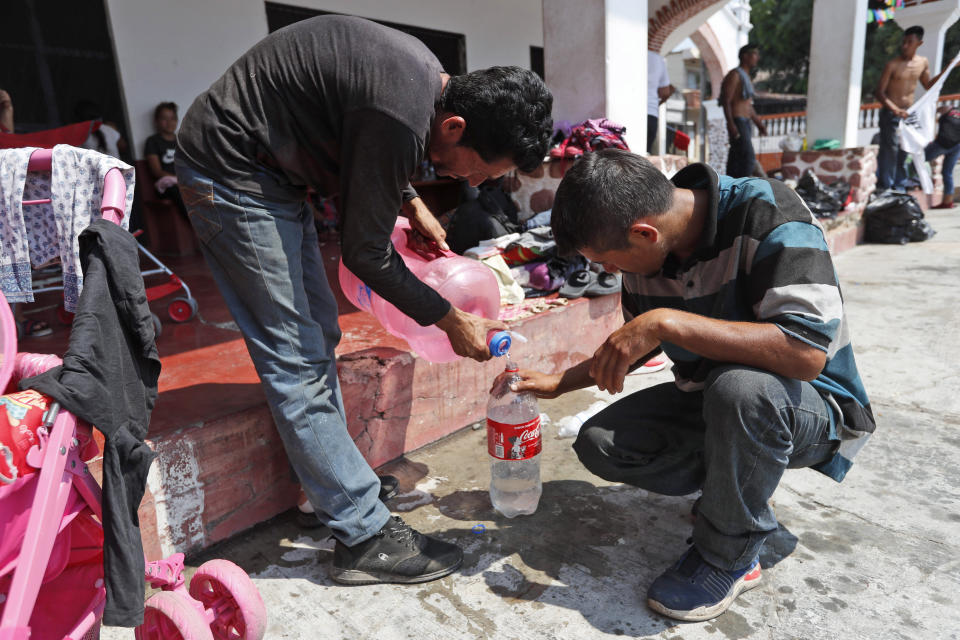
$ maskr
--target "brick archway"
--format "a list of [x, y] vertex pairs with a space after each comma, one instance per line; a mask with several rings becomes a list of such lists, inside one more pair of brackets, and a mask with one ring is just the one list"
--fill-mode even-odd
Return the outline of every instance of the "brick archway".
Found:
[[719, 96], [720, 87], [726, 70], [729, 69], [722, 47], [715, 33], [708, 23], [704, 23], [699, 29], [690, 36], [693, 42], [699, 50], [701, 57], [709, 75], [711, 86], [711, 96], [703, 96], [704, 100]]
[[663, 44], [672, 32], [683, 23], [711, 6], [726, 1], [724, 0], [670, 0], [649, 18], [648, 33], [648, 49], [659, 53]]

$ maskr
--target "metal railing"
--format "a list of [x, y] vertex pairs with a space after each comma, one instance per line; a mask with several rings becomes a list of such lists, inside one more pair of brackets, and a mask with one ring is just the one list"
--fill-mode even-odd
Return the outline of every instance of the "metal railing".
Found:
[[[881, 103], [870, 103], [861, 105], [858, 124], [859, 129], [867, 129], [879, 127], [879, 114], [882, 107]], [[948, 94], [939, 96], [938, 103], [941, 105], [946, 104], [952, 107], [960, 105], [960, 94]]]
[[[806, 111], [760, 115], [760, 120], [764, 122], [767, 129], [767, 136], [754, 138], [756, 153], [772, 153], [781, 151], [780, 142], [785, 138], [791, 136], [797, 136], [801, 138], [806, 135]], [[858, 128], [862, 130], [875, 129], [879, 127], [879, 114], [882, 107], [880, 103], [868, 103], [860, 106], [858, 121]], [[960, 94], [948, 94], [939, 96], [938, 103], [942, 105], [946, 104], [952, 107], [960, 106]]]

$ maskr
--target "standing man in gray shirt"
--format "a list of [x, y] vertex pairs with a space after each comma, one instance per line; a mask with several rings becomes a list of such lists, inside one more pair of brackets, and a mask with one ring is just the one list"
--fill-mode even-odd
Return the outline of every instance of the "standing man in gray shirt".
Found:
[[419, 583], [449, 575], [461, 565], [463, 553], [458, 546], [419, 533], [389, 513], [378, 497], [380, 482], [348, 434], [333, 352], [340, 338], [336, 302], [326, 279], [311, 214], [304, 203], [307, 187], [338, 199], [343, 263], [372, 289], [422, 325], [435, 324], [447, 334], [456, 353], [478, 360], [490, 358], [485, 336], [503, 324], [458, 310], [408, 270], [389, 240], [399, 212], [428, 240], [445, 247], [443, 230], [408, 182], [422, 161], [429, 158], [440, 175], [463, 179], [474, 185], [516, 169], [532, 170], [542, 162], [552, 130], [552, 96], [537, 75], [516, 67], [496, 67], [453, 77], [446, 75], [436, 58], [418, 39], [372, 22], [347, 16], [323, 16], [299, 22], [271, 34], [242, 56], [185, 114], [178, 137], [177, 172], [182, 195], [209, 266], [246, 341], [290, 460], [310, 501], [337, 538], [331, 574], [339, 583]]

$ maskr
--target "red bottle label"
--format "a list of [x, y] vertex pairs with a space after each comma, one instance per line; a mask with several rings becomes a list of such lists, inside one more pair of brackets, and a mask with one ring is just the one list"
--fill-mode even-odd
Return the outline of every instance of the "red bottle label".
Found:
[[539, 415], [531, 421], [521, 424], [505, 424], [487, 418], [488, 451], [490, 456], [503, 460], [524, 460], [532, 458], [542, 451], [540, 419]]

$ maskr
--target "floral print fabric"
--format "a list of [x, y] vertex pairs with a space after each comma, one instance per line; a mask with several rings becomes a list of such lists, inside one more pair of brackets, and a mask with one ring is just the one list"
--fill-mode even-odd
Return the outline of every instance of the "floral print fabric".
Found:
[[[83, 280], [79, 258], [78, 236], [82, 230], [99, 217], [105, 176], [111, 168], [121, 169], [126, 185], [126, 195], [122, 226], [127, 229], [134, 190], [134, 171], [132, 167], [112, 157], [94, 151], [59, 144], [53, 148], [52, 172], [26, 172], [33, 148], [0, 150], [0, 287], [9, 302], [33, 302], [31, 266], [37, 267], [59, 259], [63, 271], [64, 305], [69, 312], [75, 311]], [[23, 206], [21, 202], [51, 198], [51, 203]]]

